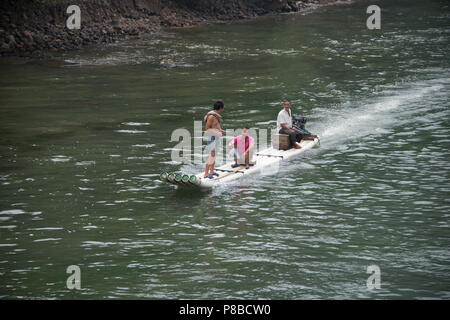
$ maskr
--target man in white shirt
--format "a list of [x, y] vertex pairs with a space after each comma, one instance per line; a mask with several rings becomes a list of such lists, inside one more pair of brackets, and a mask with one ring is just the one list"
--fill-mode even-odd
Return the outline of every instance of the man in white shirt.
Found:
[[290, 101], [287, 100], [283, 102], [283, 109], [279, 113], [277, 119], [277, 132], [281, 134], [288, 134], [290, 140], [291, 146], [299, 150], [301, 147], [298, 142], [302, 139], [302, 135], [294, 130], [292, 128], [292, 120], [291, 109], [290, 111], [291, 106]]

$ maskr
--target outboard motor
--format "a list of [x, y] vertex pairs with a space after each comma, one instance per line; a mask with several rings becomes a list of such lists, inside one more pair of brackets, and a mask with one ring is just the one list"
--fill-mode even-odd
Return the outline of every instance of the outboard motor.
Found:
[[298, 130], [302, 130], [306, 129], [304, 127], [307, 121], [307, 118], [303, 116], [293, 116], [293, 120], [292, 124], [293, 128], [300, 129]]
[[293, 116], [292, 128], [297, 132], [301, 134], [302, 134], [302, 139], [305, 140], [313, 140], [319, 136], [313, 134], [306, 129], [305, 127], [306, 121], [307, 123], [307, 118], [303, 116]]

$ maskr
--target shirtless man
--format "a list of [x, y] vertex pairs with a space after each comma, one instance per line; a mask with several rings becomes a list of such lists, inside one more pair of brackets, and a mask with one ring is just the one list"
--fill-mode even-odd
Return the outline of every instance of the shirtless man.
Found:
[[206, 163], [204, 178], [208, 178], [212, 179], [216, 176], [218, 176], [218, 174], [214, 172], [215, 158], [216, 147], [218, 146], [219, 138], [225, 134], [225, 131], [221, 129], [221, 124], [223, 121], [221, 114], [223, 112], [224, 106], [224, 102], [220, 100], [215, 102], [214, 109], [210, 111], [206, 114], [204, 118], [205, 124], [205, 130], [208, 135], [208, 146], [210, 154]]

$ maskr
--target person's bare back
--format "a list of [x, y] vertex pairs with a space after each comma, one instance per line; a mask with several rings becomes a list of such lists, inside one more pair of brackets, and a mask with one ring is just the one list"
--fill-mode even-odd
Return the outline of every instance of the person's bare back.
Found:
[[209, 115], [206, 122], [205, 127], [205, 131], [209, 132], [211, 132], [207, 130], [217, 131], [216, 130], [220, 132], [222, 130], [220, 126], [220, 124], [216, 117], [213, 115]]

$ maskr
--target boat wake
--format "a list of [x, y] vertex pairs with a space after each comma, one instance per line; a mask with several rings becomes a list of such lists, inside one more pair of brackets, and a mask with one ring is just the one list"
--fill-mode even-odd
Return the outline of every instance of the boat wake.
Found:
[[[312, 115], [311, 131], [318, 133], [321, 138], [321, 149], [333, 148], [354, 140], [362, 138], [369, 135], [374, 136], [390, 134], [395, 127], [414, 122], [420, 125], [434, 115], [433, 109], [443, 105], [436, 103], [432, 103], [432, 100], [440, 100], [450, 92], [450, 77], [425, 81], [411, 83], [402, 87], [394, 86], [387, 86], [375, 96], [362, 101], [349, 101], [335, 108], [325, 109], [321, 108]], [[441, 116], [448, 116], [450, 112], [446, 109]]]

